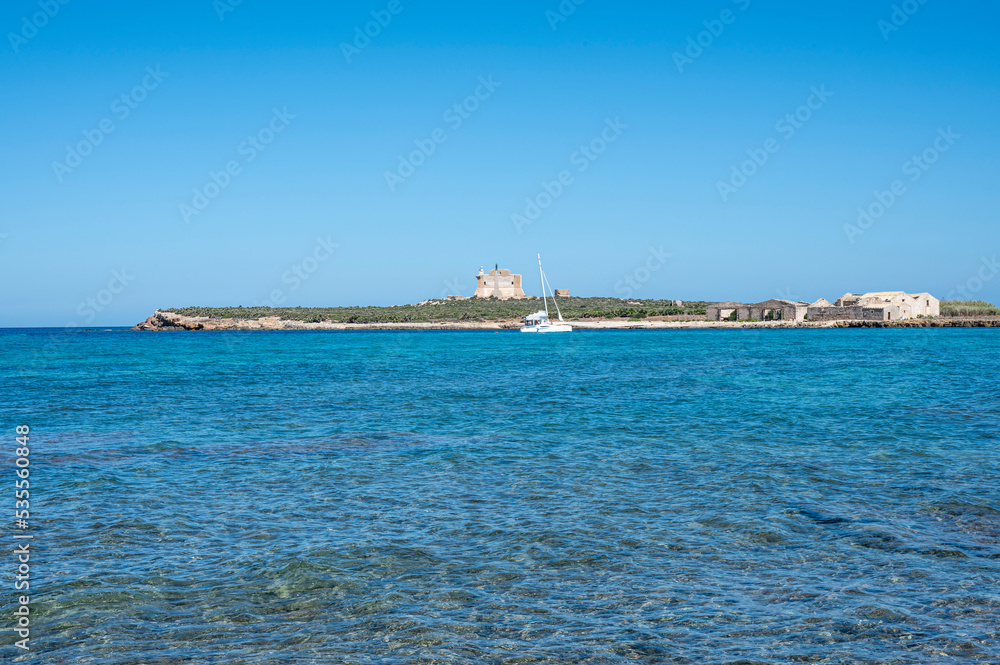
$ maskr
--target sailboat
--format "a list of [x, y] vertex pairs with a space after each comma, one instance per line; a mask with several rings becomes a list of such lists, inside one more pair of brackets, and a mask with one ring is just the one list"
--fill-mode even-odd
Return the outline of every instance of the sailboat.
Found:
[[572, 325], [565, 323], [558, 307], [554, 292], [549, 284], [549, 289], [552, 293], [553, 303], [557, 311], [559, 323], [552, 323], [549, 318], [546, 294], [546, 285], [548, 281], [542, 269], [541, 262], [539, 253], [538, 258], [543, 300], [545, 309], [530, 315], [525, 318], [525, 325], [519, 330], [523, 333], [540, 333], [563, 332], [572, 332]]

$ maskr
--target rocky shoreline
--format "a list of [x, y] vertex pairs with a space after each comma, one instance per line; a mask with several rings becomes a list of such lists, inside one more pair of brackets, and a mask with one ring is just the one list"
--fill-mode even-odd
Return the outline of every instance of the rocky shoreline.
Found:
[[[131, 329], [143, 331], [278, 331], [311, 330], [346, 331], [357, 330], [500, 330], [521, 328], [521, 320], [418, 322], [412, 323], [342, 323], [330, 321], [308, 322], [269, 317], [253, 319], [195, 317], [157, 310], [154, 314]], [[798, 329], [821, 328], [921, 328], [944, 327], [1000, 327], [1000, 317], [916, 319], [890, 322], [868, 321], [798, 322], [779, 321], [745, 322], [694, 320], [671, 320], [649, 319], [636, 321], [624, 319], [590, 319], [569, 321], [576, 329]]]

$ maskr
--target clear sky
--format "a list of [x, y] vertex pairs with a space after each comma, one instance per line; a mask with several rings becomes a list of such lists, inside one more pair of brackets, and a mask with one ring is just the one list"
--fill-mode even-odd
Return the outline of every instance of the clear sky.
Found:
[[671, 3], [554, 0], [481, 4], [422, 0], [281, 3], [264, 0], [183, 0], [167, 3], [10, 0], [0, 5], [0, 326], [131, 325], [159, 307], [268, 303], [307, 306], [408, 303], [452, 293], [471, 295], [479, 265], [507, 267], [524, 274], [526, 292], [538, 294], [535, 254], [540, 252], [553, 285], [574, 294], [700, 300], [833, 299], [848, 291], [908, 290], [1000, 300], [998, 203], [1000, 164], [1000, 7], [996, 2], [927, 0], [806, 3], [787, 0], [719, 0]]

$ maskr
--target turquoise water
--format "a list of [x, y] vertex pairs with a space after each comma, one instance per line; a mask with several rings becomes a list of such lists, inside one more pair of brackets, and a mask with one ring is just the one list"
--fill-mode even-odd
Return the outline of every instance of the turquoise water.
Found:
[[9, 618], [16, 593], [3, 583], [4, 659], [51, 663], [823, 663], [997, 662], [1000, 658], [1000, 331], [989, 329], [585, 332], [543, 337], [504, 332], [186, 333], [0, 331], [4, 446], [0, 476], [13, 476], [14, 426], [32, 426], [32, 652], [13, 650]]

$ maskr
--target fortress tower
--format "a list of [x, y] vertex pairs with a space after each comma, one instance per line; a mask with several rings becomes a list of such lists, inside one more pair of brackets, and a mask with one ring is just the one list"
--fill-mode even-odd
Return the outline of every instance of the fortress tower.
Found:
[[477, 276], [477, 287], [473, 297], [480, 298], [488, 298], [493, 296], [499, 299], [521, 299], [525, 297], [522, 287], [522, 276], [518, 274], [511, 274], [508, 269], [491, 269], [487, 275], [482, 266]]

